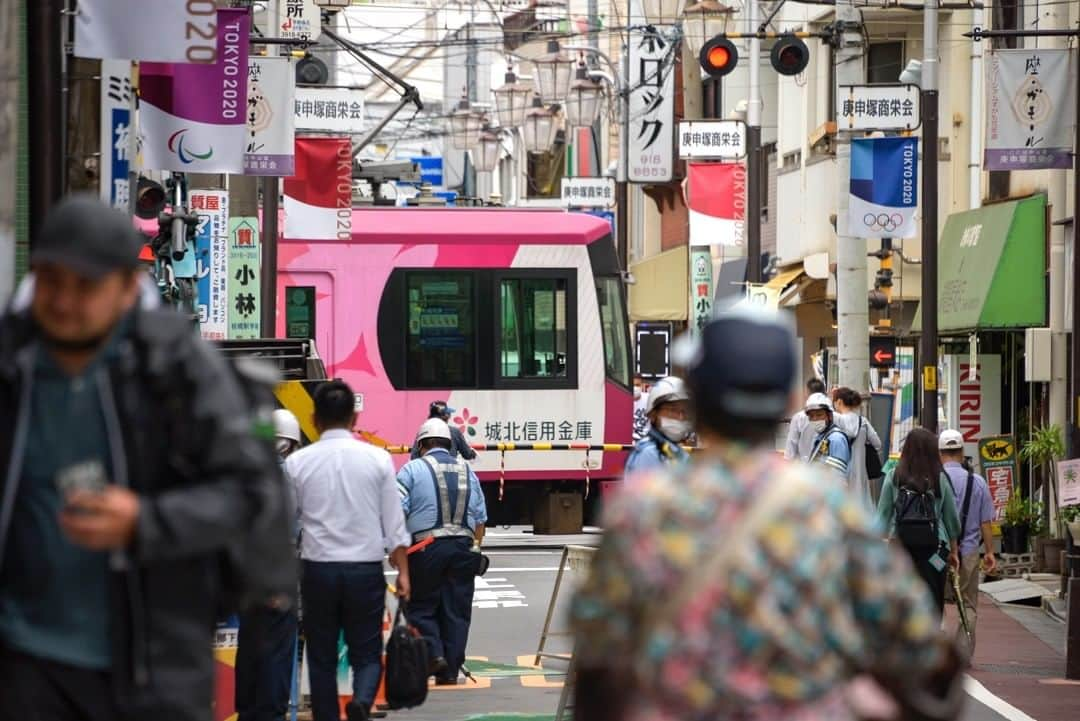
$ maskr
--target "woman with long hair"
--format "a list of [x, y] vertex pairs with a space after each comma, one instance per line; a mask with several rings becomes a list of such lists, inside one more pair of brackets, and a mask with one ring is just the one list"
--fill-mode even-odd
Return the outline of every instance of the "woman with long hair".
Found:
[[876, 467], [880, 468], [882, 443], [876, 430], [869, 420], [861, 414], [862, 398], [858, 392], [848, 387], [839, 387], [833, 390], [833, 398], [835, 410], [834, 423], [850, 439], [851, 457], [848, 468], [848, 485], [855, 498], [868, 510], [873, 512], [875, 500], [879, 495], [880, 475], [870, 479], [867, 468], [867, 453], [878, 454]]
[[891, 540], [904, 547], [910, 556], [919, 574], [929, 586], [939, 609], [943, 610], [947, 567], [959, 566], [958, 545], [960, 524], [951, 482], [945, 474], [939, 455], [937, 435], [924, 428], [914, 428], [904, 441], [899, 464], [885, 477], [877, 510], [878, 523]]

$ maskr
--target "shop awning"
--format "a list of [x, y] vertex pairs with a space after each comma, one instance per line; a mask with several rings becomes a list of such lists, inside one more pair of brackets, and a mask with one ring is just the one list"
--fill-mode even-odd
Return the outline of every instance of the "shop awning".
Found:
[[[1046, 196], [1038, 195], [1021, 200], [1004, 202], [950, 215], [940, 238], [938, 277], [939, 332], [964, 332], [976, 330], [1007, 329], [1042, 326], [1046, 324]], [[915, 331], [921, 328], [921, 303], [912, 326]]]
[[630, 270], [636, 282], [628, 287], [630, 321], [683, 321], [687, 319], [689, 299], [689, 265], [688, 246], [681, 246], [630, 265]]
[[803, 266], [801, 263], [788, 269], [781, 270], [772, 278], [765, 283], [766, 288], [773, 289], [778, 292], [782, 291], [789, 285], [805, 273]]

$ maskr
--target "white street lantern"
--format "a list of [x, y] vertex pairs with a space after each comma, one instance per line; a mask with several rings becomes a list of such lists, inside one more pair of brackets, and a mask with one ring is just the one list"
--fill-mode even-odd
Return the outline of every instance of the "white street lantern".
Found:
[[525, 148], [528, 152], [537, 153], [547, 152], [553, 146], [558, 129], [555, 113], [546, 107], [539, 96], [534, 96], [532, 105], [527, 112], [522, 131]]
[[585, 127], [592, 126], [599, 116], [603, 97], [603, 84], [589, 79], [587, 68], [583, 65], [579, 65], [577, 71], [575, 80], [572, 84], [563, 107], [566, 113], [567, 121], [571, 127]]
[[462, 99], [450, 117], [452, 143], [454, 148], [461, 150], [467, 150], [477, 146], [483, 124], [483, 115], [471, 108], [467, 99]]
[[701, 51], [706, 42], [717, 35], [726, 31], [728, 23], [735, 10], [717, 0], [702, 0], [685, 8], [685, 20], [683, 25], [684, 39], [688, 49], [696, 57]]
[[513, 72], [506, 72], [504, 85], [492, 91], [495, 98], [496, 113], [501, 126], [507, 128], [514, 128], [523, 125], [530, 101], [535, 91], [531, 83], [520, 81]]
[[481, 134], [477, 145], [470, 149], [473, 165], [478, 172], [493, 172], [498, 165], [501, 153], [501, 143], [498, 135], [489, 128], [485, 129]]
[[568, 93], [575, 63], [573, 59], [561, 51], [558, 41], [549, 39], [547, 46], [547, 52], [532, 61], [536, 70], [535, 77], [538, 92], [542, 101], [546, 104], [554, 104], [562, 102]]
[[646, 21], [653, 25], [673, 25], [682, 19], [683, 10], [686, 6], [686, 0], [643, 0], [643, 8]]

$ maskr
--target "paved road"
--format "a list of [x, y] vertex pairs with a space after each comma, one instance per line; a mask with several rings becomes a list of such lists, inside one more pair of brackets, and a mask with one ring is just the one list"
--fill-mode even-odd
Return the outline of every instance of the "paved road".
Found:
[[[492, 563], [488, 574], [478, 582], [468, 655], [501, 664], [531, 664], [543, 626], [561, 555], [559, 551], [534, 548], [526, 551], [504, 549], [490, 552]], [[531, 677], [511, 676], [480, 677], [478, 685], [470, 683], [453, 688], [434, 689], [422, 709], [391, 712], [391, 719], [399, 721], [466, 721], [472, 719], [491, 721], [542, 721], [552, 719], [558, 704], [563, 676], [551, 674]], [[1013, 721], [972, 699], [962, 721]], [[555, 615], [554, 627], [562, 629], [574, 574], [568, 574]], [[548, 648], [554, 653], [569, 652], [568, 638], [553, 638]], [[565, 664], [550, 660], [545, 662], [551, 671], [564, 670]], [[1040, 721], [1058, 721], [1054, 719], [1036, 719]]]

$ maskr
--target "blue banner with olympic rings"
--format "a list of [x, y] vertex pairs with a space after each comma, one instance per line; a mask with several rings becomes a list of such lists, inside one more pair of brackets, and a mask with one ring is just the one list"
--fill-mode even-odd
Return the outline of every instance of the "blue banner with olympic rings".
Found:
[[855, 138], [851, 143], [850, 186], [848, 225], [848, 235], [863, 238], [913, 238], [918, 230], [915, 215], [917, 205], [918, 169], [918, 139], [913, 137]]

